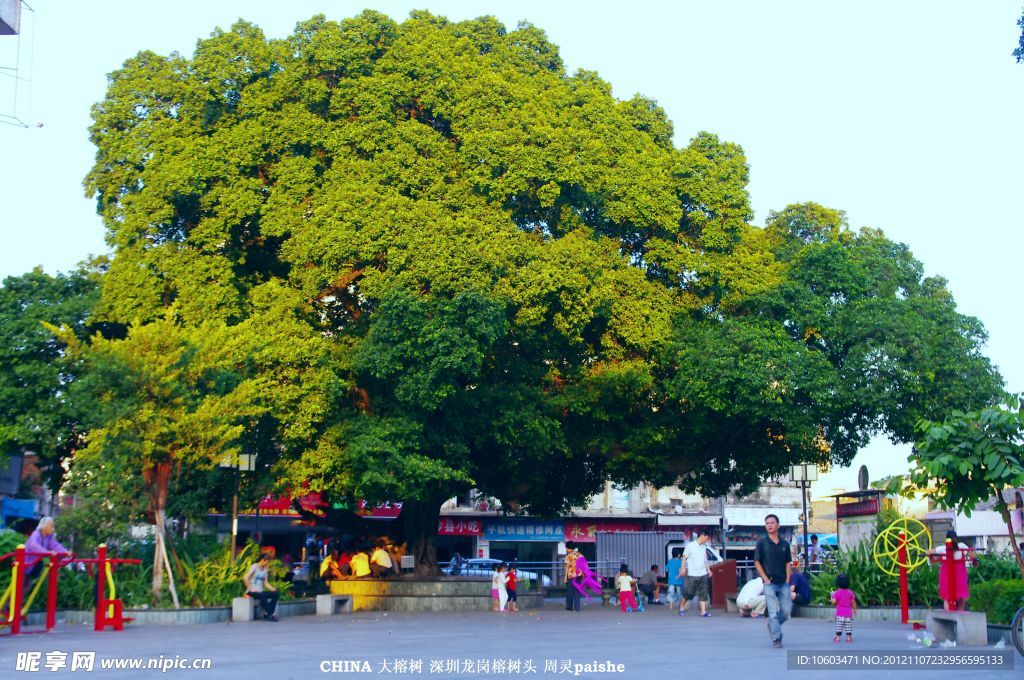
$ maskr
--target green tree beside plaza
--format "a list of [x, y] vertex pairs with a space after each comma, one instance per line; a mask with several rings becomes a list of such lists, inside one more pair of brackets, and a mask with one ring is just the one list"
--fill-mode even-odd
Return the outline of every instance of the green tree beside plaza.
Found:
[[156, 549], [152, 588], [155, 594], [162, 592], [165, 555], [164, 523], [172, 474], [182, 466], [213, 466], [221, 457], [237, 455], [235, 443], [242, 431], [236, 423], [242, 404], [234, 398], [234, 377], [214, 358], [223, 339], [206, 327], [190, 331], [178, 327], [170, 320], [157, 320], [150, 324], [135, 326], [124, 340], [109, 340], [94, 336], [87, 345], [65, 336], [72, 354], [87, 364], [89, 395], [93, 400], [95, 425], [88, 433], [86, 446], [76, 453], [74, 464], [94, 487], [120, 490], [137, 486], [134, 481], [141, 478], [156, 531]]
[[[582, 502], [608, 478], [625, 485], [648, 479], [713, 494], [781, 472], [794, 460], [847, 462], [871, 433], [886, 430], [908, 438], [902, 419], [981, 399], [998, 378], [976, 350], [984, 336], [976, 321], [957, 315], [941, 281], [922, 280], [920, 264], [876, 231], [851, 234], [835, 210], [790, 206], [764, 230], [750, 225], [749, 169], [741, 147], [704, 132], [677, 150], [665, 112], [648, 98], [614, 99], [610, 85], [591, 72], [566, 73], [556, 46], [529, 23], [510, 31], [490, 16], [457, 23], [419, 11], [400, 24], [371, 10], [338, 23], [316, 16], [279, 41], [244, 21], [199, 42], [191, 58], [142, 52], [110, 76], [107, 96], [93, 109], [96, 162], [86, 181], [116, 252], [103, 286], [100, 314], [138, 329], [166, 323], [186, 337], [252, 335], [232, 351], [229, 374], [249, 391], [242, 398], [216, 393], [240, 413], [228, 447], [249, 439], [273, 452], [273, 473], [285, 487], [308, 483], [337, 498], [405, 501], [406, 534], [421, 571], [431, 570], [439, 505], [473, 486], [515, 510], [546, 515]], [[246, 352], [271, 354], [273, 362], [250, 361]]]
[[988, 338], [979, 320], [959, 312], [943, 278], [924, 276], [922, 263], [914, 258], [907, 245], [893, 242], [877, 229], [849, 230], [844, 213], [810, 203], [790, 206], [769, 216], [766, 230], [774, 252], [787, 264], [784, 282], [765, 294], [750, 296], [737, 311], [778, 322], [791, 340], [820, 354], [832, 368], [830, 394], [823, 399], [820, 426], [835, 460], [848, 462], [873, 434], [887, 433], [894, 442], [913, 442], [917, 418], [939, 418], [954, 409], [977, 408], [994, 403], [1002, 396], [1002, 377], [980, 350]]
[[51, 276], [37, 268], [21, 276], [6, 278], [0, 288], [0, 460], [6, 460], [6, 456], [24, 451], [37, 453], [54, 489], [58, 488], [62, 473], [60, 462], [82, 444], [83, 427], [66, 393], [78, 374], [60, 362], [66, 348], [43, 324], [65, 325], [77, 337], [86, 337], [95, 329], [92, 325], [92, 311], [99, 297], [98, 274], [82, 270]]
[[[108, 98], [96, 108], [97, 164], [87, 183], [109, 225], [109, 238], [117, 250], [104, 290], [104, 311], [114, 318], [156, 319], [172, 300], [182, 324], [213, 316], [231, 324], [258, 310], [239, 303], [249, 287], [269, 277], [284, 281], [307, 300], [310, 327], [337, 341], [340, 368], [368, 382], [351, 386], [352, 412], [340, 414], [296, 463], [291, 480], [312, 479], [336, 494], [429, 493], [428, 511], [473, 482], [486, 489], [488, 480], [470, 477], [533, 445], [536, 478], [552, 479], [543, 440], [527, 439], [534, 430], [559, 440], [553, 386], [588, 373], [601, 358], [640, 354], [668, 332], [672, 293], [650, 282], [627, 261], [610, 235], [666, 210], [665, 229], [678, 219], [664, 125], [655, 107], [619, 104], [591, 73], [567, 79], [553, 47], [529, 25], [509, 35], [491, 19], [457, 25], [420, 13], [400, 28], [379, 14], [367, 13], [341, 25], [318, 18], [302, 24], [288, 41], [264, 41], [256, 29], [243, 23], [200, 44], [193, 62], [142, 53], [112, 77]], [[429, 308], [471, 295], [500, 309], [512, 331], [480, 338], [505, 352], [480, 364], [481, 377], [461, 365], [451, 377], [441, 355], [440, 367], [367, 363], [364, 342], [379, 348], [403, 337], [386, 331], [388, 302], [418, 295]], [[438, 440], [434, 423], [481, 421], [495, 410], [449, 389], [418, 405], [419, 413], [392, 413], [387, 404], [421, 392], [399, 389], [422, 370], [512, 410], [498, 432], [450, 433]], [[375, 440], [403, 485], [388, 481], [387, 469], [360, 476], [358, 466], [378, 459], [360, 453], [365, 440]], [[414, 444], [416, 454], [438, 463], [418, 466], [403, 458], [408, 428], [396, 426], [395, 419], [428, 429]], [[567, 487], [547, 482], [555, 500], [540, 497], [538, 484], [520, 479], [519, 495], [561, 507]], [[469, 450], [489, 464], [464, 467], [441, 488], [431, 482]], [[566, 467], [592, 478], [598, 470], [581, 454]], [[536, 122], [546, 118], [549, 140], [534, 135]], [[595, 482], [588, 481], [567, 494], [581, 499]], [[237, 68], [224, 60], [225, 51], [238, 54]], [[486, 390], [475, 386], [476, 378], [493, 380]], [[479, 417], [459, 406], [472, 402]], [[545, 384], [552, 395], [535, 398]]]
[[[134, 324], [124, 339], [107, 339], [97, 335], [84, 342], [72, 336], [67, 328], [57, 332], [70, 348], [70, 362], [85, 366], [86, 378], [75, 385], [74, 399], [91, 405], [86, 447], [77, 452], [70, 469], [75, 490], [87, 496], [114, 499], [132, 489], [143, 491], [144, 505], [156, 525], [158, 538], [152, 590], [158, 594], [162, 590], [163, 530], [173, 479], [187, 478], [177, 486], [201, 491], [217, 485], [209, 478], [223, 460], [235, 460], [240, 452], [256, 453], [264, 469], [277, 464], [281, 451], [311, 439], [310, 422], [322, 420], [329, 404], [307, 395], [311, 383], [320, 391], [330, 393], [334, 373], [323, 367], [322, 357], [330, 351], [323, 339], [311, 334], [307, 323], [297, 318], [291, 305], [294, 295], [272, 283], [252, 289], [252, 295], [263, 311], [232, 327], [216, 320], [193, 326], [179, 324], [171, 307], [166, 317], [147, 324]], [[211, 498], [201, 496], [189, 516], [205, 513]]]
[[1024, 578], [1024, 561], [1015, 535], [1007, 502], [1003, 494], [1008, 490], [1024, 487], [1024, 397], [1018, 396], [1001, 405], [963, 412], [954, 411], [941, 421], [920, 420], [917, 424], [918, 439], [910, 459], [915, 466], [911, 473], [910, 481], [915, 487], [935, 489], [931, 496], [939, 506], [968, 514], [980, 503], [993, 498], [1006, 526], [1011, 548]]

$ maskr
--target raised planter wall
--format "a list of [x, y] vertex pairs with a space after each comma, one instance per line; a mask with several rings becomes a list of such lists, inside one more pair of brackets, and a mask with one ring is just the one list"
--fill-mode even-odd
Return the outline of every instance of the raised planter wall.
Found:
[[[156, 609], [126, 609], [123, 614], [127, 618], [134, 618], [134, 622], [125, 625], [179, 625], [230, 622], [231, 607], [206, 607], [204, 608]], [[317, 612], [315, 599], [303, 599], [278, 603], [278, 615], [282, 617], [313, 615]], [[94, 610], [57, 610], [57, 624], [94, 624]], [[45, 626], [45, 612], [32, 612], [27, 617], [27, 625], [34, 628]]]
[[[897, 607], [872, 607], [870, 608], [858, 608], [857, 619], [869, 621], [878, 621], [901, 622], [901, 609]], [[834, 607], [794, 605], [793, 615], [806, 618], [834, 620]], [[1012, 647], [1011, 630], [1009, 626], [988, 624], [988, 645], [994, 645], [1001, 641], [1006, 645]], [[926, 621], [928, 609], [911, 607], [908, 612], [910, 620]]]
[[[440, 611], [489, 611], [492, 607], [489, 579], [455, 578], [434, 579], [405, 578], [389, 580], [351, 579], [332, 582], [331, 593], [353, 596], [353, 611], [433, 612]], [[126, 609], [124, 615], [135, 619], [130, 625], [180, 625], [229, 622], [231, 618], [231, 607], [166, 609]], [[278, 606], [278, 615], [282, 617], [316, 615], [316, 601], [312, 598], [280, 602]], [[94, 614], [92, 610], [57, 610], [57, 624], [92, 624]], [[518, 591], [518, 605], [520, 609], [535, 609], [543, 606], [546, 590], [541, 588]], [[45, 612], [34, 612], [27, 617], [27, 624], [34, 629], [45, 625]]]
[[1011, 627], [1007, 625], [988, 624], [988, 644], [993, 645], [997, 644], [1001, 641], [1008, 647], [1012, 649], [1013, 645], [1011, 634]]
[[[858, 607], [857, 619], [867, 621], [901, 622], [901, 609], [897, 607]], [[828, 620], [835, 620], [835, 606], [815, 606], [793, 605], [793, 617], [810, 618]], [[929, 609], [925, 607], [909, 607], [909, 620], [925, 621]]]
[[[492, 607], [490, 579], [449, 577], [438, 579], [423, 579], [413, 578], [386, 580], [348, 579], [331, 581], [331, 594], [349, 595], [353, 596], [353, 611], [384, 611], [407, 612], [432, 611], [489, 611]], [[534, 609], [543, 606], [545, 589], [517, 590], [519, 609]]]

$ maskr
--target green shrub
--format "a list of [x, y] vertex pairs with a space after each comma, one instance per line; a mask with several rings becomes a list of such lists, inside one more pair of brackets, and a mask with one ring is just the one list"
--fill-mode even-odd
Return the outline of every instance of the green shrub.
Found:
[[989, 581], [972, 587], [969, 605], [972, 610], [986, 613], [989, 624], [996, 624], [1009, 625], [1016, 611], [1024, 605], [1024, 580], [1016, 578]]
[[55, 518], [58, 537], [62, 544], [78, 555], [93, 555], [97, 546], [102, 543], [113, 546], [118, 544], [128, 535], [133, 513], [127, 510], [122, 502], [113, 502], [105, 497], [95, 497], [91, 495], [80, 495], [74, 506], [63, 511]]
[[[811, 578], [812, 604], [829, 605], [831, 592], [835, 589], [835, 578], [838, 573], [849, 574], [852, 589], [857, 595], [859, 603], [863, 606], [899, 606], [899, 585], [898, 576], [890, 576], [879, 569], [874, 561], [871, 544], [864, 542], [849, 550], [842, 550], [836, 553], [836, 563], [825, 563], [818, 575]], [[972, 608], [981, 608], [976, 603], [976, 594], [979, 587], [989, 582], [1020, 581], [1020, 571], [1014, 556], [1005, 554], [981, 554], [978, 558], [978, 564], [968, 569]], [[908, 574], [908, 593], [911, 606], [941, 607], [938, 591], [938, 566], [926, 562]], [[1014, 604], [1011, 614], [1021, 605]]]
[[[18, 532], [8, 529], [0, 530], [0, 556], [14, 551], [18, 545], [25, 543], [26, 537]], [[0, 562], [0, 597], [5, 593], [10, 583], [11, 567], [11, 559]]]
[[23, 544], [27, 541], [27, 537], [16, 531], [8, 529], [0, 530], [0, 556], [14, 551], [18, 545]]
[[[183, 547], [179, 545], [176, 549], [178, 558], [172, 561], [180, 606], [185, 607], [227, 606], [244, 592], [243, 576], [258, 556], [258, 546], [252, 543], [246, 545], [232, 566], [228, 559], [229, 546], [204, 541], [197, 541]], [[152, 592], [152, 548], [143, 543], [134, 546], [126, 545], [121, 553], [111, 557], [142, 555], [143, 563], [115, 565], [112, 572], [116, 597], [123, 601], [125, 608], [153, 607], [168, 608], [173, 606], [166, 578], [164, 589], [159, 598], [154, 598]], [[96, 577], [84, 571], [65, 568], [60, 571], [57, 607], [61, 609], [89, 610], [95, 607]], [[290, 585], [282, 580], [286, 571], [281, 562], [275, 561], [270, 564], [271, 582], [281, 591], [283, 600], [294, 598]], [[47, 586], [44, 582], [30, 607], [30, 611], [45, 611]], [[7, 568], [0, 570], [0, 588], [6, 589], [10, 579], [9, 562]], [[0, 541], [6, 539], [0, 531]]]
[[[857, 596], [860, 606], [896, 606], [900, 604], [898, 576], [892, 576], [879, 569], [873, 558], [871, 549], [865, 542], [849, 550], [842, 550], [837, 553], [835, 562], [824, 564], [820, 573], [811, 579], [812, 603], [822, 605], [831, 605], [831, 593], [835, 588], [835, 578], [840, 573], [845, 573], [850, 577], [851, 589]], [[930, 564], [923, 564], [908, 574], [908, 593], [910, 606], [933, 606], [940, 603], [938, 592], [938, 569]]]
[[1008, 579], [1021, 579], [1021, 573], [1015, 558], [1011, 555], [1001, 554], [982, 554], [978, 556], [978, 563], [967, 570], [971, 587], [985, 582]]
[[[143, 563], [138, 565], [129, 564], [113, 565], [112, 576], [114, 583], [114, 597], [122, 600], [125, 608], [154, 605], [151, 594], [152, 566]], [[95, 608], [96, 587], [95, 564], [92, 572], [67, 569], [62, 570], [59, 578], [58, 597], [58, 609], [89, 610]], [[45, 609], [45, 598], [38, 595], [31, 609], [36, 611]], [[105, 596], [110, 599], [111, 593], [108, 584], [104, 584]], [[170, 601], [169, 594], [166, 599]]]
[[[186, 556], [180, 556], [178, 574], [180, 578], [179, 593], [183, 606], [214, 606], [230, 604], [232, 599], [244, 593], [243, 577], [250, 567], [259, 558], [259, 546], [251, 542], [242, 549], [233, 565], [229, 559], [230, 545], [221, 545], [205, 559], [194, 561]], [[282, 582], [287, 569], [278, 561], [271, 561], [269, 568], [270, 579], [275, 587], [281, 592], [283, 600], [293, 597], [290, 584]]]

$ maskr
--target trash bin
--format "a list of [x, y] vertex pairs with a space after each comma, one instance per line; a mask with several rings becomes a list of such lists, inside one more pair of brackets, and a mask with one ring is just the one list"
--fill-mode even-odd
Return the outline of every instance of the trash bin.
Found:
[[709, 565], [709, 569], [711, 597], [711, 607], [726, 608], [726, 595], [737, 593], [736, 559], [727, 559], [717, 563]]

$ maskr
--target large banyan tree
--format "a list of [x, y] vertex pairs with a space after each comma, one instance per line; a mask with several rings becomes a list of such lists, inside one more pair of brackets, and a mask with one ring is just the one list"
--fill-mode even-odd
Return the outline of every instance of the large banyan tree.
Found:
[[566, 73], [557, 48], [533, 25], [510, 31], [491, 16], [458, 23], [417, 11], [401, 24], [370, 10], [340, 23], [315, 16], [278, 41], [245, 21], [200, 41], [192, 57], [141, 52], [110, 75], [107, 96], [94, 107], [91, 134], [98, 151], [85, 188], [96, 199], [114, 255], [103, 280], [100, 315], [130, 327], [125, 343], [152, 324], [169, 324], [201, 339], [190, 356], [217, 351], [216, 369], [187, 389], [214, 391], [234, 408], [213, 411], [240, 448], [260, 448], [283, 486], [307, 483], [337, 499], [404, 500], [403, 521], [422, 570], [431, 568], [439, 504], [474, 486], [516, 511], [546, 515], [582, 501], [605, 482], [673, 484], [710, 495], [751, 488], [797, 461], [844, 463], [876, 432], [910, 442], [915, 418], [993, 400], [1002, 382], [979, 350], [986, 336], [978, 320], [959, 314], [943, 280], [926, 276], [907, 248], [872, 229], [852, 230], [842, 212], [806, 202], [771, 214], [765, 228], [751, 225], [747, 164], [741, 147], [704, 132], [677, 149], [665, 111], [643, 95], [620, 101], [594, 72]]

